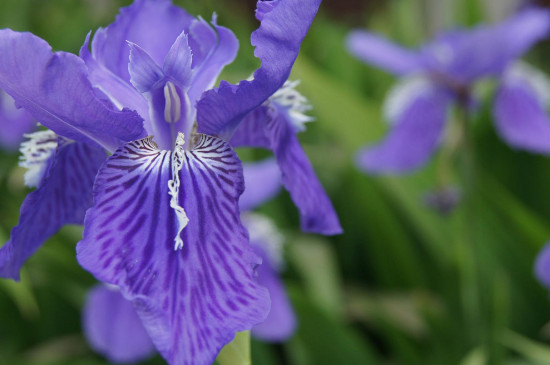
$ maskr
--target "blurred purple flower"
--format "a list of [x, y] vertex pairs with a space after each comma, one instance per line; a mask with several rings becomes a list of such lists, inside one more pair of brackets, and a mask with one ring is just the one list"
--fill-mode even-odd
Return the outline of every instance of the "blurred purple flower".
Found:
[[355, 31], [348, 36], [347, 42], [350, 52], [361, 60], [404, 78], [391, 92], [386, 102], [386, 117], [392, 125], [392, 130], [382, 143], [362, 150], [357, 158], [360, 168], [373, 173], [401, 173], [417, 168], [427, 162], [435, 150], [440, 145], [448, 109], [452, 103], [460, 103], [464, 108], [475, 104], [472, 88], [478, 80], [488, 77], [498, 78], [500, 83], [494, 99], [493, 111], [497, 132], [510, 146], [535, 152], [550, 154], [550, 121], [545, 111], [549, 90], [540, 75], [528, 66], [513, 63], [536, 42], [546, 36], [550, 29], [550, 12], [532, 7], [518, 13], [502, 23], [492, 26], [482, 26], [469, 30], [460, 30], [444, 33], [418, 50], [405, 49], [369, 32]]
[[90, 290], [87, 297], [82, 318], [84, 334], [89, 343], [94, 350], [102, 354], [113, 363], [132, 363], [146, 359], [154, 353], [155, 348], [141, 321], [132, 305], [132, 303], [124, 298], [116, 287], [110, 287], [103, 284], [99, 284]]
[[[284, 86], [303, 40], [320, 4], [320, 0], [291, 0], [259, 1], [256, 16], [262, 22], [251, 38], [261, 63], [252, 80], [233, 85], [225, 82], [211, 89], [223, 67], [234, 59], [238, 42], [229, 29], [192, 17], [166, 0], [138, 0], [123, 10], [112, 25], [97, 32], [88, 51], [89, 36], [80, 57], [62, 52], [52, 53], [48, 43], [28, 33], [0, 30], [0, 51], [11, 56], [0, 59], [0, 86], [52, 132], [36, 133], [28, 142], [26, 163], [34, 168], [29, 179], [38, 187], [23, 203], [19, 225], [12, 230], [10, 240], [0, 251], [0, 275], [17, 279], [20, 266], [45, 240], [65, 223], [82, 223], [87, 207], [83, 240], [77, 246], [77, 261], [101, 281], [118, 287], [123, 296], [132, 303], [157, 349], [172, 364], [209, 364], [238, 331], [246, 330], [265, 319], [269, 308], [268, 292], [253, 277], [261, 258], [252, 251], [239, 216], [238, 200], [244, 188], [241, 163], [229, 143], [233, 135], [240, 135], [241, 143], [272, 149], [282, 172], [283, 183], [300, 209], [303, 229], [332, 234], [341, 231], [336, 215], [296, 137], [297, 128], [289, 122], [297, 106], [292, 88]], [[266, 144], [252, 141], [257, 136]]]
[[547, 288], [550, 289], [550, 242], [548, 242], [542, 249], [537, 256], [534, 269], [536, 278]]
[[2, 90], [0, 90], [0, 148], [8, 150], [16, 150], [19, 146], [23, 139], [24, 134], [32, 132], [36, 127], [37, 125], [32, 116], [23, 109], [18, 109], [15, 105], [13, 98]]

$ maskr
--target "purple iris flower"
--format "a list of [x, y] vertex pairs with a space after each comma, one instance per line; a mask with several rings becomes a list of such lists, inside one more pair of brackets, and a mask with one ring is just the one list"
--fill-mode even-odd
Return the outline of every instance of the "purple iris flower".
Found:
[[51, 132], [37, 133], [28, 141], [26, 163], [35, 167], [27, 180], [38, 188], [24, 200], [19, 225], [12, 230], [10, 240], [0, 251], [0, 276], [17, 279], [20, 266], [48, 237], [66, 223], [85, 223], [83, 240], [77, 245], [77, 260], [101, 281], [115, 286], [133, 306], [157, 349], [172, 364], [209, 364], [238, 331], [246, 330], [265, 320], [270, 304], [267, 290], [257, 283], [254, 269], [262, 261], [249, 245], [247, 232], [241, 222], [238, 201], [244, 189], [241, 163], [228, 141], [272, 149], [281, 171], [283, 183], [300, 210], [303, 229], [330, 235], [341, 231], [336, 215], [296, 137], [297, 128], [288, 121], [294, 109], [292, 93], [276, 94], [286, 82], [303, 40], [319, 6], [321, 0], [293, 0], [259, 1], [256, 16], [261, 23], [251, 40], [262, 63], [252, 80], [233, 85], [223, 81], [219, 88], [211, 89], [223, 67], [234, 59], [238, 44], [230, 30], [192, 17], [166, 0], [136, 0], [132, 6], [123, 9], [113, 24], [95, 33], [89, 52], [87, 39], [80, 57], [62, 52], [53, 53], [48, 43], [28, 33], [0, 30], [0, 51], [11, 56], [0, 58], [0, 86]]
[[447, 114], [450, 107], [454, 102], [467, 109], [476, 104], [472, 92], [477, 80], [490, 77], [499, 78], [499, 84], [494, 98], [493, 111], [496, 129], [503, 140], [513, 147], [546, 154], [550, 154], [550, 121], [545, 111], [549, 90], [539, 72], [524, 64], [514, 62], [536, 42], [548, 34], [550, 27], [550, 13], [540, 9], [527, 9], [499, 24], [491, 26], [484, 25], [470, 30], [458, 30], [445, 33], [417, 50], [406, 49], [392, 43], [377, 35], [363, 31], [353, 31], [347, 39], [349, 51], [361, 60], [402, 77], [402, 81], [390, 93], [386, 101], [385, 117], [392, 124], [392, 130], [383, 142], [374, 146], [370, 146], [360, 152], [358, 160], [360, 168], [373, 173], [399, 173], [415, 169], [427, 162], [441, 142]]
[[36, 123], [30, 114], [23, 109], [18, 109], [15, 105], [13, 98], [2, 90], [0, 90], [0, 148], [8, 150], [16, 150], [19, 146], [23, 139], [24, 134], [32, 132], [36, 127]]

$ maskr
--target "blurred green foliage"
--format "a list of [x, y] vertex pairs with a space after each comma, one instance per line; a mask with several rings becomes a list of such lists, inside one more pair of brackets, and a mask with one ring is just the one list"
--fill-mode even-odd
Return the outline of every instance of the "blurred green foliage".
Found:
[[[394, 81], [391, 77], [352, 58], [344, 48], [343, 37], [352, 27], [369, 27], [407, 45], [419, 45], [432, 31], [426, 18], [429, 1], [413, 0], [338, 3], [327, 0], [308, 35], [291, 77], [302, 81], [299, 90], [310, 99], [316, 121], [299, 137], [339, 213], [345, 231], [344, 235], [326, 238], [300, 233], [297, 213], [286, 192], [259, 210], [274, 219], [287, 237], [287, 270], [283, 276], [299, 318], [298, 332], [288, 343], [275, 345], [252, 341], [252, 363], [261, 365], [366, 364], [550, 364], [550, 305], [547, 293], [532, 276], [534, 257], [550, 235], [550, 202], [546, 194], [550, 181], [550, 159], [511, 150], [495, 136], [488, 106], [476, 116], [474, 131], [476, 178], [468, 206], [462, 205], [448, 216], [440, 216], [421, 203], [425, 192], [435, 188], [435, 159], [427, 168], [405, 177], [368, 177], [355, 169], [353, 159], [358, 148], [379, 139], [387, 130], [380, 113], [384, 96]], [[0, 280], [0, 364], [66, 364], [79, 365], [106, 364], [104, 359], [89, 349], [81, 333], [80, 312], [88, 288], [96, 281], [76, 264], [74, 247], [82, 232], [79, 227], [65, 227], [27, 262], [20, 283]], [[1, 0], [0, 5], [0, 26], [30, 31], [48, 40], [55, 49], [77, 52], [87, 32], [112, 22], [119, 6], [128, 5], [131, 1], [109, 0]], [[255, 27], [252, 1], [176, 1], [177, 4], [208, 19], [214, 9], [219, 13], [219, 22], [235, 31], [242, 44], [236, 63], [228, 67], [223, 77], [233, 82], [246, 77], [258, 66], [248, 36]], [[15, 152], [3, 152], [0, 159], [0, 240], [5, 241], [18, 218], [18, 209], [26, 193]], [[454, 25], [472, 25], [489, 17], [478, 0], [458, 1], [450, 19]], [[537, 67], [549, 69], [542, 61], [549, 52], [544, 44], [527, 56]], [[248, 159], [266, 155], [244, 149], [241, 154]], [[163, 364], [158, 355], [144, 364]]]

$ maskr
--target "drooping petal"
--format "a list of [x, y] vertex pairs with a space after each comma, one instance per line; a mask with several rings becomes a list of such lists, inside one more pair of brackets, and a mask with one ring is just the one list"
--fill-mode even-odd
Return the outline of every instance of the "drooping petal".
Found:
[[539, 253], [534, 266], [535, 275], [540, 282], [546, 287], [550, 289], [550, 243], [547, 243]]
[[132, 5], [121, 9], [114, 23], [105, 28], [97, 31], [92, 42], [92, 53], [95, 60], [126, 82], [130, 82], [130, 76], [128, 72], [129, 48], [126, 41], [137, 44], [149, 54], [158, 65], [162, 65], [163, 61], [176, 39], [184, 29], [188, 29], [194, 18], [182, 9], [173, 5], [170, 0], [135, 0]]
[[412, 94], [410, 100], [401, 100], [400, 106], [396, 106], [395, 120], [394, 125], [385, 140], [377, 145], [365, 148], [359, 153], [358, 160], [359, 167], [370, 173], [403, 173], [419, 167], [428, 161], [434, 151], [438, 147], [442, 134], [450, 99], [449, 95], [434, 87], [423, 89], [422, 93]]
[[284, 113], [275, 108], [266, 128], [266, 134], [270, 141], [270, 147], [274, 154], [282, 174], [282, 182], [300, 212], [301, 228], [304, 232], [313, 232], [327, 235], [340, 234], [342, 230], [336, 213], [330, 200], [317, 177], [307, 156], [301, 147], [294, 129]]
[[155, 350], [154, 346], [131, 302], [125, 299], [117, 289], [100, 284], [89, 291], [82, 316], [84, 333], [91, 347], [96, 351], [102, 354], [114, 363], [133, 363], [144, 360], [152, 355]]
[[141, 137], [144, 133], [141, 118], [134, 112], [116, 110], [97, 98], [92, 87], [87, 79], [87, 68], [80, 58], [72, 54], [61, 52], [52, 53], [51, 48], [45, 41], [29, 33], [20, 33], [5, 29], [0, 31], [0, 53], [10, 57], [0, 57], [0, 87], [14, 98], [18, 106], [24, 107], [36, 120], [58, 134], [71, 139], [84, 142], [94, 142], [110, 150], [114, 149], [125, 142]]
[[29, 113], [22, 109], [16, 108], [13, 98], [2, 90], [0, 90], [0, 148], [11, 150], [16, 150], [23, 139], [23, 135], [36, 129], [37, 124]]
[[391, 73], [400, 75], [420, 71], [423, 67], [423, 60], [419, 52], [401, 47], [382, 37], [366, 31], [356, 30], [348, 34], [346, 42], [348, 50], [357, 58], [365, 63], [370, 64], [383, 69]]
[[[269, 309], [268, 294], [254, 280], [254, 267], [260, 262], [248, 245], [246, 232], [239, 219], [238, 199], [243, 190], [242, 170], [237, 156], [225, 142], [214, 137], [199, 135], [190, 151], [181, 152], [181, 172], [177, 175], [172, 175], [175, 153], [160, 150], [148, 139], [128, 143], [108, 159], [101, 169], [96, 180], [94, 195], [95, 206], [87, 213], [83, 240], [77, 245], [77, 257], [82, 266], [93, 273], [99, 280], [118, 286], [125, 297], [132, 302], [160, 353], [172, 364], [211, 364], [222, 346], [231, 341], [237, 331], [247, 330], [264, 319]], [[181, 227], [179, 223], [180, 213], [171, 207], [174, 197], [168, 183], [176, 177], [180, 180], [176, 203], [183, 208], [189, 220], [180, 235], [183, 240], [182, 250], [174, 249], [175, 238]]]
[[265, 1], [259, 0], [256, 16], [261, 22], [260, 27], [251, 35], [251, 42], [256, 47], [255, 54], [261, 61], [261, 66], [255, 73], [252, 81], [243, 80], [237, 85], [222, 83], [219, 88], [206, 92], [198, 103], [198, 124], [199, 132], [211, 135], [218, 135], [228, 141], [238, 125], [247, 114], [262, 104], [283, 85], [288, 78], [293, 64], [298, 54], [301, 44], [311, 24], [320, 4], [321, 0], [285, 0]]
[[38, 184], [38, 189], [30, 193], [23, 202], [19, 224], [12, 229], [10, 239], [0, 250], [0, 276], [19, 280], [19, 271], [24, 262], [52, 235], [65, 224], [82, 224], [86, 210], [92, 205], [92, 188], [95, 176], [106, 155], [103, 150], [83, 143], [75, 143], [60, 139], [57, 149], [51, 160], [44, 162], [50, 164], [44, 173], [44, 177]]
[[510, 146], [539, 153], [550, 154], [550, 120], [546, 111], [550, 88], [547, 79], [542, 73], [523, 66], [519, 66], [510, 71], [503, 80], [496, 94], [493, 109], [495, 125], [498, 133]]
[[550, 12], [538, 9], [528, 9], [513, 16], [500, 24], [492, 26], [488, 25], [479, 26], [471, 30], [461, 30], [449, 32], [441, 36], [424, 49], [425, 55], [434, 72], [442, 73], [454, 80], [463, 83], [469, 83], [480, 77], [497, 76], [501, 74], [510, 63], [514, 61], [533, 46], [536, 42], [547, 36], [550, 30]]
[[239, 204], [241, 211], [248, 211], [255, 208], [274, 197], [280, 190], [282, 186], [281, 181], [281, 173], [276, 161], [273, 159], [266, 159], [259, 162], [243, 164], [243, 169], [245, 185], [245, 192], [240, 196]]

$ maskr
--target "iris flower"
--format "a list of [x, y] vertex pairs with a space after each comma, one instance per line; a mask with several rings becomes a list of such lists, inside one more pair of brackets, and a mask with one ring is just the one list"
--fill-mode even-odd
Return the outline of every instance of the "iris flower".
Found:
[[23, 202], [19, 224], [12, 230], [9, 242], [0, 250], [0, 276], [17, 279], [20, 266], [51, 235], [66, 223], [84, 223], [83, 240], [77, 244], [77, 261], [100, 281], [115, 286], [134, 307], [159, 353], [171, 364], [209, 364], [238, 331], [246, 330], [266, 319], [270, 304], [267, 290], [256, 282], [254, 269], [262, 260], [250, 248], [247, 233], [240, 220], [238, 200], [244, 189], [241, 163], [229, 142], [238, 137], [238, 144], [271, 148], [281, 168], [283, 183], [300, 210], [303, 229], [328, 234], [337, 233], [341, 230], [334, 211], [296, 137], [296, 130], [286, 119], [289, 109], [276, 94], [286, 81], [303, 40], [320, 4], [320, 0], [292, 0], [258, 1], [256, 16], [261, 25], [250, 38], [262, 63], [252, 79], [212, 88], [223, 67], [232, 61], [239, 46], [232, 32], [212, 21], [213, 28], [204, 19], [196, 19], [166, 0], [136, 0], [132, 6], [122, 9], [114, 24], [96, 33], [88, 50], [88, 38], [79, 55], [51, 51], [49, 44], [32, 34], [0, 30], [0, 86], [50, 132], [35, 134], [28, 143], [26, 163], [41, 166], [29, 171], [29, 179], [38, 187]]
[[516, 60], [539, 40], [547, 35], [550, 28], [550, 13], [543, 9], [527, 9], [496, 25], [484, 25], [468, 30], [458, 30], [444, 33], [417, 50], [402, 48], [377, 35], [360, 30], [352, 32], [347, 39], [349, 51], [359, 59], [401, 77], [399, 84], [390, 92], [385, 104], [385, 116], [392, 126], [390, 133], [383, 142], [366, 148], [359, 153], [358, 160], [360, 168], [373, 173], [401, 173], [417, 168], [426, 163], [441, 143], [447, 112], [452, 104], [458, 104], [467, 110], [477, 103], [472, 91], [478, 81], [485, 78], [496, 78], [500, 82], [494, 96], [493, 109], [496, 130], [502, 139], [512, 147], [550, 155], [550, 121], [545, 111], [550, 93], [542, 73]]

